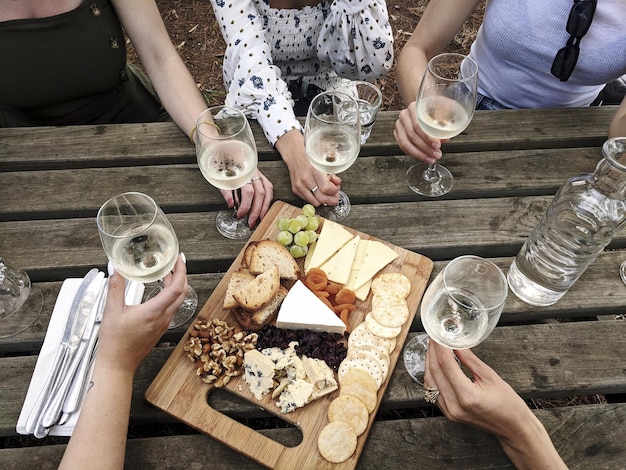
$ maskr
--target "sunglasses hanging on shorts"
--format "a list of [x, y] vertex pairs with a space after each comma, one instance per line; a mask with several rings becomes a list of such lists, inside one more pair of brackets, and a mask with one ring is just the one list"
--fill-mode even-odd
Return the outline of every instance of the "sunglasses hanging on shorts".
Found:
[[580, 50], [580, 40], [588, 31], [592, 21], [596, 8], [597, 0], [574, 0], [574, 4], [571, 9], [565, 30], [570, 34], [570, 36], [565, 46], [558, 51], [551, 67], [551, 73], [562, 81], [567, 81], [575, 68], [578, 58]]

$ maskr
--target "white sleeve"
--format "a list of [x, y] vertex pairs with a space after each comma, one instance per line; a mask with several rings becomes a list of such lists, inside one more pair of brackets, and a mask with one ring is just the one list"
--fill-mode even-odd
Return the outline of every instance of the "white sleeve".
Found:
[[389, 21], [385, 0], [334, 0], [331, 5], [329, 14], [325, 21], [317, 43], [318, 56], [321, 61], [333, 69], [341, 77], [356, 80], [373, 81], [384, 76], [391, 68], [393, 64], [393, 33]]
[[287, 85], [281, 78], [280, 69], [272, 64], [271, 49], [265, 38], [265, 33], [261, 19], [252, 1], [248, 0], [211, 0], [215, 15], [226, 44], [223, 68], [223, 76], [227, 91], [225, 104], [242, 109], [248, 117], [257, 119], [269, 141], [273, 146], [278, 138], [293, 129], [303, 130], [293, 111], [293, 104]]

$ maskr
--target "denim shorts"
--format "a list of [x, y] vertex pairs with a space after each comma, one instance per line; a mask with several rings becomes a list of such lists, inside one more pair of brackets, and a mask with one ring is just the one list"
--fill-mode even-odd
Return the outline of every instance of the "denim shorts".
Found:
[[476, 110], [501, 110], [512, 109], [503, 105], [497, 101], [484, 95], [477, 93]]

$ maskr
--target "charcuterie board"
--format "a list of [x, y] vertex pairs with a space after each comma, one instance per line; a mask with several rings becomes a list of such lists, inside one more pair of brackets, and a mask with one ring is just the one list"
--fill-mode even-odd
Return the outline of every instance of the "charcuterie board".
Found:
[[[432, 261], [424, 256], [379, 240], [394, 250], [399, 256], [380, 272], [398, 272], [404, 274], [411, 282], [411, 291], [406, 299], [409, 309], [409, 318], [402, 326], [394, 348], [390, 355], [389, 373], [378, 391], [376, 407], [369, 415], [366, 431], [358, 437], [356, 449], [349, 459], [337, 464], [325, 460], [318, 450], [317, 442], [320, 431], [328, 423], [327, 412], [330, 402], [338, 395], [336, 391], [291, 412], [282, 414], [270, 395], [265, 395], [262, 400], [256, 400], [241, 376], [232, 378], [224, 387], [230, 392], [262, 408], [299, 428], [303, 437], [299, 446], [288, 447], [269, 438], [209, 406], [208, 396], [215, 386], [204, 383], [196, 374], [196, 370], [184, 351], [184, 344], [192, 325], [162, 368], [146, 392], [146, 399], [155, 406], [199, 431], [208, 435], [266, 467], [281, 469], [293, 468], [296, 463], [301, 469], [350, 469], [355, 468], [394, 368], [396, 364], [433, 267]], [[242, 250], [197, 316], [197, 320], [221, 319], [230, 324], [236, 323], [229, 310], [223, 309], [223, 302], [231, 274], [240, 268], [244, 250]], [[277, 221], [280, 217], [292, 218], [299, 214], [302, 209], [277, 200], [255, 231], [248, 243], [269, 238], [274, 240], [278, 234]], [[371, 309], [371, 294], [366, 300], [357, 302], [357, 309], [350, 315], [350, 324], [352, 328], [363, 321], [366, 315]], [[365, 239], [371, 240], [376, 238], [344, 226], [346, 230]]]

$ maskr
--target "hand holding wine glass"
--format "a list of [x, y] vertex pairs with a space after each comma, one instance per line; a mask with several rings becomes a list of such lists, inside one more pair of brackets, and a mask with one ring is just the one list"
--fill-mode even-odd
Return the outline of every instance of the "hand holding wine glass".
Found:
[[[417, 121], [422, 130], [429, 136], [436, 139], [449, 139], [461, 133], [469, 124], [473, 116], [476, 103], [478, 67], [473, 60], [461, 54], [445, 53], [433, 57], [429, 62], [420, 86], [415, 103], [415, 109]], [[407, 171], [407, 180], [410, 188], [415, 192], [424, 196], [435, 197], [448, 193], [453, 185], [453, 178], [449, 170], [437, 163], [420, 163], [410, 167]]]
[[[305, 149], [308, 159], [315, 168], [330, 175], [339, 173], [349, 168], [354, 162], [359, 154], [361, 137], [359, 108], [355, 99], [345, 93], [331, 90], [319, 94], [312, 100], [306, 117], [304, 133], [305, 143]], [[324, 217], [334, 221], [343, 220], [350, 213], [350, 202], [348, 197], [343, 191], [339, 191], [339, 201], [337, 205], [326, 210], [320, 208], [319, 213]], [[316, 187], [310, 190], [314, 193], [318, 191]]]
[[[159, 281], [172, 271], [179, 254], [179, 244], [174, 229], [161, 209], [150, 196], [137, 192], [127, 192], [111, 198], [102, 205], [97, 215], [97, 224], [103, 247], [115, 270], [129, 280], [144, 283]], [[185, 300], [173, 317], [169, 328], [175, 328], [187, 322], [195, 313], [198, 301], [197, 293], [190, 287]], [[155, 295], [162, 289], [158, 286], [148, 297]]]
[[226, 210], [218, 212], [216, 219], [216, 228], [224, 236], [230, 239], [248, 239], [252, 232], [249, 227], [247, 217], [238, 220], [236, 216], [237, 206], [240, 200], [240, 194], [239, 189], [252, 180], [253, 176], [257, 170], [258, 155], [252, 131], [246, 118], [242, 111], [228, 106], [215, 106], [204, 111], [198, 118], [196, 124], [196, 152], [199, 168], [206, 180], [215, 187], [222, 190], [232, 190], [235, 203], [235, 211]]
[[423, 385], [423, 378], [425, 362], [425, 355], [429, 339], [452, 349], [465, 349], [474, 347], [488, 337], [498, 323], [508, 292], [508, 286], [506, 278], [500, 269], [493, 263], [477, 256], [468, 255], [453, 259], [435, 278], [425, 292], [421, 302], [420, 313], [422, 324], [427, 334], [417, 335], [404, 348], [405, 367], [413, 379]]

